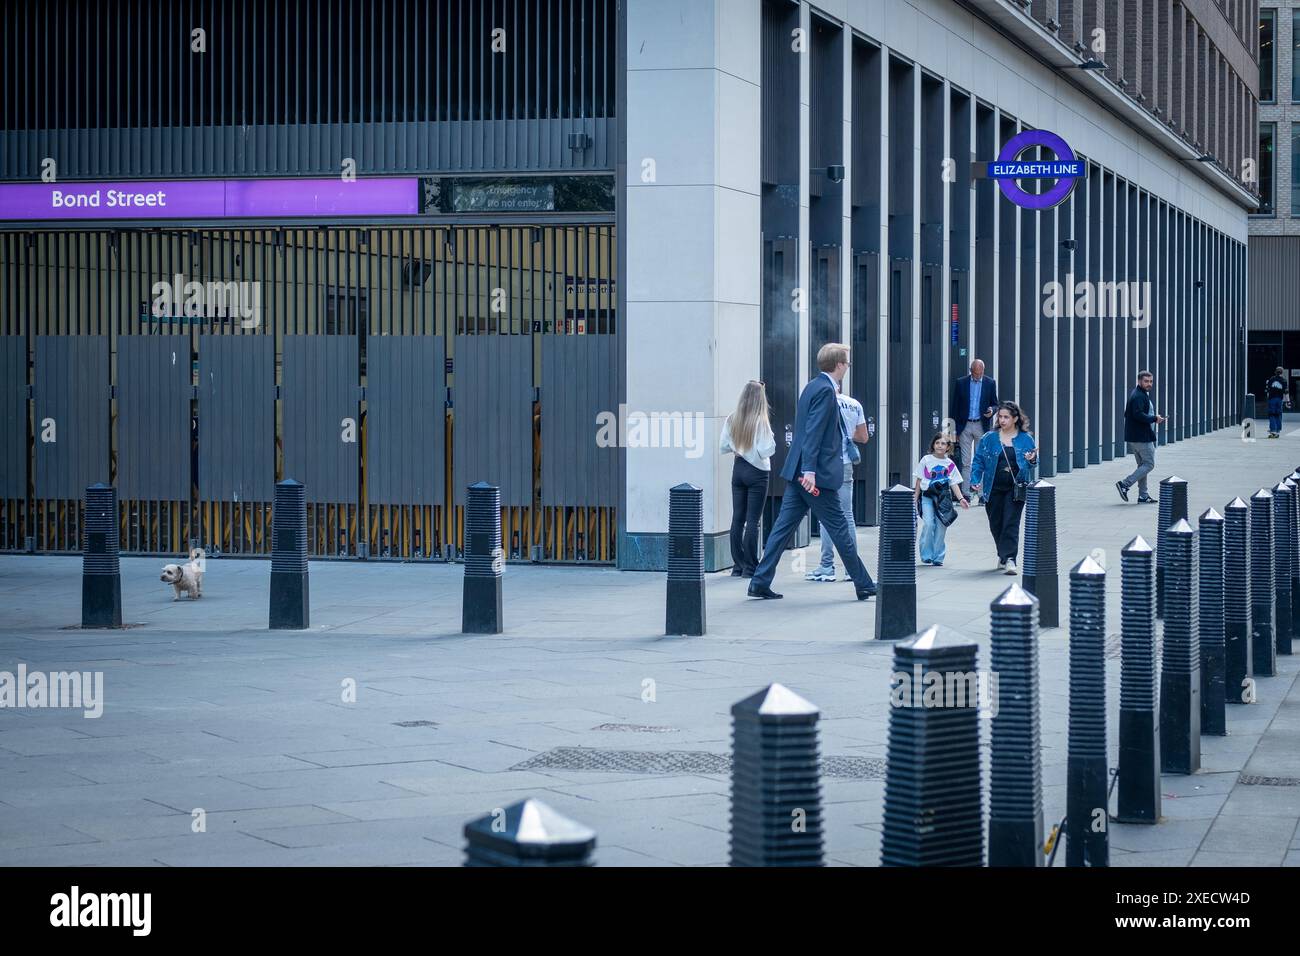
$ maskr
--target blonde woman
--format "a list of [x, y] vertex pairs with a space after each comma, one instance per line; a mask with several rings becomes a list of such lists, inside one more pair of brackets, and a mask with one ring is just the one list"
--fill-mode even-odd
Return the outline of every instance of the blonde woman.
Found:
[[732, 478], [733, 510], [730, 538], [734, 565], [731, 576], [752, 577], [758, 562], [757, 549], [759, 523], [771, 468], [770, 460], [776, 449], [775, 437], [770, 424], [769, 409], [763, 381], [749, 381], [742, 391], [736, 409], [724, 422], [720, 445], [722, 453], [735, 453]]

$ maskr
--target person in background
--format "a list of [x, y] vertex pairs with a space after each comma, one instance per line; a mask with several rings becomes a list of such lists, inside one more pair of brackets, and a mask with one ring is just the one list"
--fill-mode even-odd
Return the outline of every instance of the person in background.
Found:
[[1116, 487], [1122, 500], [1128, 502], [1128, 492], [1134, 483], [1138, 484], [1139, 492], [1138, 503], [1149, 504], [1157, 502], [1148, 493], [1147, 477], [1155, 463], [1156, 435], [1153, 427], [1167, 420], [1156, 413], [1150, 395], [1153, 384], [1153, 376], [1151, 372], [1143, 370], [1138, 373], [1137, 383], [1127, 402], [1124, 413], [1125, 429], [1125, 439], [1137, 462], [1137, 468], [1128, 477], [1116, 482]]
[[1266, 384], [1269, 420], [1269, 439], [1281, 438], [1282, 416], [1284, 405], [1289, 405], [1288, 385], [1283, 367], [1277, 367], [1274, 374]]
[[751, 380], [742, 390], [736, 409], [724, 422], [720, 444], [722, 453], [735, 452], [732, 476], [733, 513], [730, 534], [733, 563], [732, 576], [751, 577], [758, 563], [757, 547], [759, 523], [771, 468], [771, 457], [776, 451], [775, 437], [770, 424], [770, 413], [763, 382]]
[[[853, 491], [854, 467], [861, 459], [861, 454], [855, 443], [866, 443], [870, 438], [863, 407], [855, 398], [843, 394], [842, 383], [837, 383], [837, 403], [848, 435], [845, 439], [843, 452], [844, 480], [838, 492], [838, 501], [850, 529], [855, 529], [855, 520], [853, 514]], [[805, 575], [806, 581], [831, 582], [837, 581], [834, 564], [834, 548], [831, 535], [823, 533], [821, 537], [821, 554], [819, 567]], [[846, 570], [844, 580], [853, 580]]]
[[933, 436], [928, 453], [918, 463], [914, 471], [914, 495], [922, 522], [918, 543], [922, 563], [941, 567], [946, 554], [945, 536], [948, 524], [940, 519], [952, 513], [954, 498], [961, 507], [969, 509], [969, 502], [961, 492], [962, 476], [955, 463], [948, 456], [953, 443], [949, 436], [941, 432]]
[[1017, 494], [1017, 484], [1033, 482], [1037, 455], [1036, 444], [1029, 432], [1029, 419], [1014, 402], [1004, 401], [998, 407], [995, 418], [996, 430], [985, 434], [976, 448], [970, 479], [972, 490], [981, 493], [985, 503], [990, 532], [995, 542], [998, 558], [998, 569], [1008, 575], [1017, 575], [1016, 561], [1019, 542], [1021, 517], [1025, 502], [1022, 494]]
[[985, 363], [977, 358], [971, 362], [968, 375], [960, 378], [954, 383], [949, 408], [949, 416], [954, 422], [960, 444], [961, 467], [965, 468], [968, 478], [971, 472], [975, 447], [992, 425], [992, 416], [999, 403], [995, 379], [985, 374]]
[[848, 346], [829, 342], [818, 350], [816, 363], [821, 373], [811, 379], [800, 395], [795, 417], [794, 437], [780, 474], [786, 482], [781, 508], [770, 531], [766, 548], [747, 589], [747, 597], [766, 600], [781, 599], [783, 595], [771, 589], [779, 560], [805, 515], [811, 510], [822, 527], [822, 533], [830, 535], [854, 583], [857, 600], [868, 600], [879, 592], [858, 553], [855, 530], [846, 522], [835, 494], [843, 480], [843, 440], [849, 437], [837, 403], [837, 388], [850, 367]]

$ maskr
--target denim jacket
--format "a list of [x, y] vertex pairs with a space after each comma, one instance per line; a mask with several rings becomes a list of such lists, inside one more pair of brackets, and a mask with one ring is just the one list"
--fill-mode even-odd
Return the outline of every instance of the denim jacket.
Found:
[[[997, 459], [1002, 455], [1002, 446], [998, 432], [994, 430], [986, 433], [980, 440], [973, 454], [973, 462], [969, 478], [970, 484], [981, 486], [981, 491], [987, 493], [991, 488], [991, 483], [996, 473], [998, 463]], [[1036, 449], [1036, 443], [1030, 433], [1018, 432], [1014, 437], [1012, 443], [1020, 479], [1030, 483], [1036, 479], [1036, 464], [1026, 460], [1025, 453]], [[989, 484], [985, 487], [986, 478]]]

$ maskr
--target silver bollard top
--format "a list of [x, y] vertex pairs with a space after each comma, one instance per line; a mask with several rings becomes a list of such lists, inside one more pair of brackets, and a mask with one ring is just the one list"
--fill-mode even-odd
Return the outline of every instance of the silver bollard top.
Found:
[[540, 846], [558, 846], [590, 843], [597, 836], [593, 830], [562, 815], [541, 801], [534, 798], [528, 798], [509, 806], [498, 812], [490, 813], [466, 825], [466, 835], [473, 831], [494, 842]]
[[1160, 484], [1186, 483], [1186, 480], [1176, 475], [1171, 475], [1166, 478], [1161, 480]]
[[1186, 519], [1181, 519], [1169, 527], [1167, 533], [1171, 534], [1186, 535], [1190, 535], [1194, 533], [1192, 528]]
[[901, 493], [905, 493], [909, 495], [913, 495], [913, 489], [899, 483], [887, 489], [887, 493], [896, 494]]
[[772, 683], [762, 690], [734, 704], [731, 710], [733, 716], [784, 717], [803, 717], [819, 715], [819, 708], [785, 686], [779, 683]]
[[1141, 535], [1138, 535], [1133, 539], [1123, 548], [1121, 553], [1153, 553], [1153, 548], [1145, 540]]
[[1028, 606], [1038, 603], [1037, 597], [1025, 590], [1017, 583], [1013, 583], [1000, 594], [991, 604], [990, 608], [1007, 607], [1019, 607]]
[[1248, 509], [1248, 504], [1241, 497], [1237, 496], [1225, 506], [1225, 510], [1232, 509]]
[[[1198, 517], [1198, 522], [1220, 522], [1224, 520], [1222, 515], [1212, 507], [1210, 507]], [[1246, 507], [1243, 501], [1240, 506]], [[1234, 501], [1240, 501], [1240, 499], [1234, 499]]]
[[1032, 488], [1055, 488], [1056, 486], [1044, 479], [1037, 479], [1028, 486]]
[[1070, 571], [1070, 576], [1091, 576], [1104, 577], [1106, 573], [1099, 563], [1090, 556], [1087, 556], [1077, 563]]
[[926, 652], [949, 649], [973, 650], [978, 646], [963, 635], [946, 627], [938, 625], [932, 625], [918, 633], [910, 640], [896, 645], [896, 650]]
[[1265, 488], [1260, 488], [1256, 493], [1251, 496], [1252, 500], [1262, 500], [1271, 499], [1273, 496], [1269, 490]]

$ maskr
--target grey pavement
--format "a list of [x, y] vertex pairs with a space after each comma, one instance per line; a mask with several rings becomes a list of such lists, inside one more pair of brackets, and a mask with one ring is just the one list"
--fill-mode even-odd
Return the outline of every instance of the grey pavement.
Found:
[[[529, 795], [596, 829], [601, 865], [721, 865], [728, 861], [729, 777], [717, 759], [730, 749], [730, 705], [776, 680], [820, 706], [823, 755], [853, 758], [848, 776], [825, 776], [826, 856], [833, 865], [875, 865], [879, 855], [892, 645], [873, 642], [874, 602], [857, 603], [848, 583], [805, 583], [800, 570], [817, 562], [813, 547], [787, 554], [774, 586], [787, 594], [782, 602], [747, 601], [744, 581], [722, 573], [707, 579], [708, 637], [664, 637], [664, 575], [595, 569], [510, 565], [504, 578], [506, 630], [500, 637], [459, 635], [462, 568], [456, 565], [313, 562], [311, 630], [267, 631], [269, 562], [225, 558], [209, 561], [202, 600], [173, 602], [155, 559], [122, 559], [124, 617], [136, 626], [116, 631], [79, 631], [80, 559], [73, 557], [0, 556], [0, 671], [102, 671], [104, 716], [87, 720], [78, 709], [0, 709], [0, 863], [8, 865], [457, 865], [463, 858], [462, 826], [470, 819]], [[1300, 864], [1300, 695], [1295, 658], [1283, 657], [1278, 676], [1258, 680], [1258, 703], [1229, 709], [1229, 737], [1203, 737], [1203, 772], [1163, 778], [1163, 822], [1154, 826], [1111, 825], [1112, 863], [1143, 866]], [[1107, 565], [1108, 633], [1119, 635], [1119, 550], [1138, 532], [1154, 542], [1157, 508], [1121, 503], [1112, 485], [1133, 466], [1126, 458], [1057, 477], [1063, 619], [1068, 615], [1068, 567], [1091, 552]], [[980, 643], [980, 666], [988, 664], [989, 605], [1014, 579], [998, 574], [983, 510], [971, 509], [951, 528], [945, 567], [918, 567], [919, 624], [944, 624]], [[1244, 444], [1235, 428], [1159, 449], [1153, 480], [1177, 473], [1190, 481], [1191, 516], [1272, 483], [1300, 461], [1300, 436]], [[1044, 817], [1048, 828], [1065, 813], [1067, 630], [1044, 630], [1040, 638]], [[1110, 761], [1116, 754], [1119, 660], [1108, 660]], [[858, 541], [875, 572], [877, 531], [859, 528]]]

